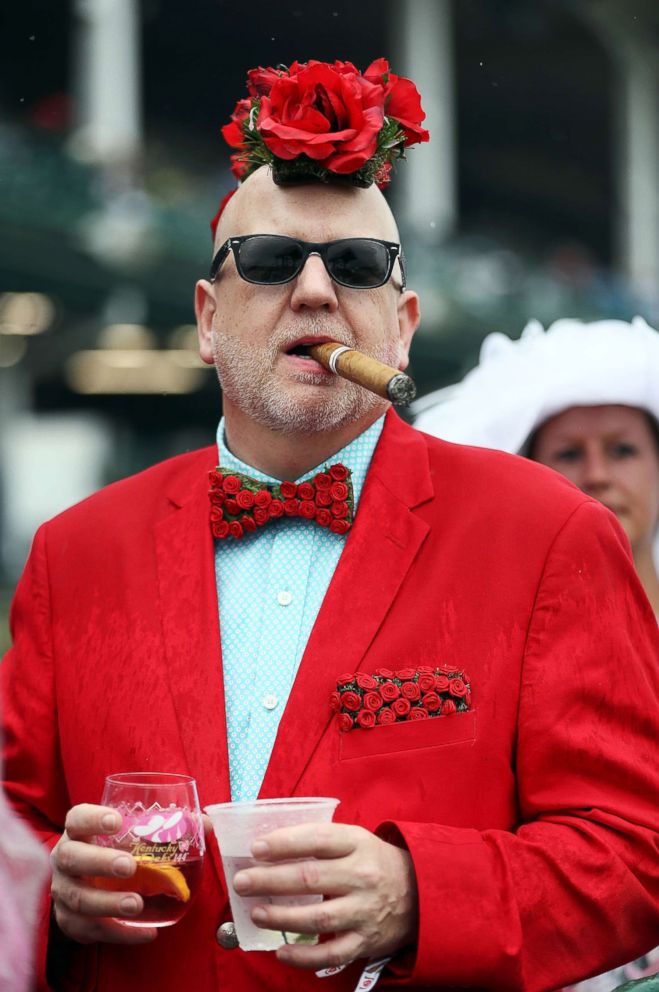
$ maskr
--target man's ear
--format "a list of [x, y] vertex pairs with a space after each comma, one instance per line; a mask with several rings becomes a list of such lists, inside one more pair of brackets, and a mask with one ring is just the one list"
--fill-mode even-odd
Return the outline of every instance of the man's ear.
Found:
[[206, 280], [200, 280], [196, 283], [194, 300], [199, 344], [199, 353], [203, 362], [210, 365], [214, 364], [213, 351], [213, 322], [216, 309], [216, 302], [212, 284]]
[[404, 370], [409, 365], [409, 352], [413, 336], [420, 322], [420, 312], [418, 295], [414, 291], [406, 290], [400, 294], [398, 302], [399, 342], [399, 369]]

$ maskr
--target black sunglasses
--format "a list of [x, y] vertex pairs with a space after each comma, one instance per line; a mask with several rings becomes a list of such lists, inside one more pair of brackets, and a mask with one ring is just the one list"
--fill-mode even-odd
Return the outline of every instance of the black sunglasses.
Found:
[[320, 256], [330, 277], [338, 284], [349, 288], [362, 289], [376, 288], [385, 284], [391, 276], [396, 257], [400, 264], [402, 279], [401, 292], [405, 287], [405, 273], [403, 252], [399, 244], [371, 238], [349, 238], [321, 243], [312, 243], [284, 236], [269, 234], [255, 234], [227, 239], [214, 256], [209, 277], [213, 283], [229, 252], [233, 251], [236, 268], [241, 278], [250, 283], [261, 285], [279, 285], [287, 283], [300, 274], [310, 254], [316, 254]]

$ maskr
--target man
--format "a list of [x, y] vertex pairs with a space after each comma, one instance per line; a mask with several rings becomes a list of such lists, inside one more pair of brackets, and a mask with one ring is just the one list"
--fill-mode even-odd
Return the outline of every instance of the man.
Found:
[[[378, 189], [331, 185], [274, 185], [269, 168], [254, 169], [222, 213], [216, 235], [213, 280], [197, 283], [196, 303], [201, 355], [218, 367], [225, 413], [218, 440], [223, 475], [255, 475], [263, 486], [322, 475], [324, 466], [351, 462], [356, 510], [347, 536], [296, 519], [277, 520], [238, 541], [210, 536], [207, 473], [218, 463], [216, 447], [182, 456], [108, 488], [39, 531], [13, 607], [15, 646], [2, 668], [7, 710], [7, 787], [16, 807], [53, 845], [51, 980], [53, 988], [172, 989], [191, 982], [197, 990], [318, 988], [318, 969], [348, 966], [321, 981], [321, 988], [353, 990], [367, 958], [391, 957], [380, 985], [461, 986], [539, 992], [592, 973], [651, 947], [659, 925], [656, 870], [657, 629], [635, 577], [624, 538], [605, 509], [538, 466], [495, 453], [463, 449], [422, 435], [399, 420], [384, 401], [330, 374], [300, 352], [310, 343], [334, 339], [404, 369], [420, 312], [397, 257], [371, 289], [348, 285], [327, 244], [354, 238], [398, 243], [394, 221]], [[116, 813], [94, 805], [106, 773], [123, 769], [187, 771], [198, 780], [202, 804], [255, 796], [332, 795], [341, 800], [333, 825], [271, 833], [252, 850], [262, 864], [235, 876], [236, 891], [264, 898], [253, 919], [269, 929], [324, 935], [317, 945], [288, 945], [273, 953], [250, 953], [217, 944], [215, 930], [230, 917], [225, 882], [213, 841], [200, 893], [181, 923], [163, 932], [120, 924], [140, 912], [143, 900], [130, 890], [135, 861], [92, 843], [95, 835], [118, 829]], [[453, 673], [457, 702], [437, 716], [354, 726], [343, 732], [330, 706], [339, 685], [414, 685], [437, 670]], [[247, 266], [236, 238], [282, 235], [315, 246], [292, 267], [265, 242], [259, 268]], [[325, 902], [301, 908], [273, 906], [268, 896], [281, 893], [320, 892]], [[124, 892], [100, 891], [86, 881], [91, 875], [126, 878]]]

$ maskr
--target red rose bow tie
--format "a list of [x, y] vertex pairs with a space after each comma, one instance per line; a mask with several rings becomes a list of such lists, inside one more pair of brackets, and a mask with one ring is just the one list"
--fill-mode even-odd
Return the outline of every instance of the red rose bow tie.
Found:
[[340, 535], [346, 534], [352, 525], [354, 512], [354, 499], [350, 470], [340, 463], [336, 463], [320, 471], [310, 480], [299, 483], [285, 481], [275, 484], [267, 484], [243, 474], [226, 470], [220, 466], [208, 474], [211, 486], [209, 493], [211, 505], [210, 518], [213, 537], [220, 539], [230, 537], [239, 539], [278, 518], [287, 517], [301, 517]]

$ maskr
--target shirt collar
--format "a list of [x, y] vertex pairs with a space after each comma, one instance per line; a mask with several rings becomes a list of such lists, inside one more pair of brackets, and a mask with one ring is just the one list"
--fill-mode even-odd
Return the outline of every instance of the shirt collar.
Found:
[[[341, 462], [351, 469], [355, 511], [356, 510], [371, 460], [383, 429], [384, 415], [340, 450], [299, 478], [289, 481], [300, 482], [308, 480], [327, 465], [337, 462]], [[266, 474], [236, 457], [227, 447], [225, 436], [225, 420], [222, 416], [217, 429], [218, 464], [234, 472], [250, 475], [257, 480], [272, 484], [282, 481]]]

